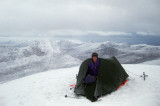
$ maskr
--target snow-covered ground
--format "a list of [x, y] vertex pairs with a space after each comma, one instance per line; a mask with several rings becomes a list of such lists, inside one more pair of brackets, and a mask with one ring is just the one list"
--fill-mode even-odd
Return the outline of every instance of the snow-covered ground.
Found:
[[156, 59], [151, 61], [147, 61], [142, 63], [143, 64], [156, 65], [160, 65], [160, 58], [158, 59]]
[[[100, 101], [92, 103], [84, 97], [81, 97], [81, 99], [67, 98], [63, 96], [68, 93], [66, 91], [70, 90], [69, 89], [69, 85], [71, 84], [75, 84], [76, 80], [76, 74], [78, 73], [79, 67], [80, 66], [73, 67], [71, 68], [57, 69], [28, 76], [5, 83], [1, 84], [0, 85], [0, 106], [67, 106], [65, 105], [72, 106], [107, 106], [160, 106], [160, 66], [156, 65], [133, 64], [123, 64], [123, 66], [129, 75], [130, 76], [128, 81], [125, 86], [122, 86], [119, 90], [114, 92], [109, 95], [104, 96], [100, 98], [102, 100]], [[135, 75], [141, 75], [144, 71], [148, 76], [145, 81], [140, 77]]]

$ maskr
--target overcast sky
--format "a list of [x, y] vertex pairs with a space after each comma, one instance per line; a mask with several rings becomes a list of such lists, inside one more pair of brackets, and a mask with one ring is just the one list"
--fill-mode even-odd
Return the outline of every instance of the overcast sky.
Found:
[[80, 36], [96, 34], [101, 36], [116, 35], [130, 35], [133, 33], [144, 35], [160, 35], [160, 0], [0, 0], [0, 36], [44, 36], [42, 37], [49, 36]]

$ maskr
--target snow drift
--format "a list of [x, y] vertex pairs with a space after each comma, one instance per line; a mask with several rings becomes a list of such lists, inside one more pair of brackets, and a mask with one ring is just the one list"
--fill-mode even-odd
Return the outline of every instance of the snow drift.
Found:
[[[54, 106], [64, 106], [66, 105], [81, 106], [83, 102], [83, 106], [87, 106], [91, 105], [96, 106], [107, 106], [105, 105], [114, 106], [159, 106], [160, 104], [160, 82], [159, 84], [160, 76], [160, 66], [153, 65], [133, 64], [134, 65], [128, 64], [123, 65], [123, 66], [126, 70], [128, 73], [130, 77], [128, 81], [125, 86], [122, 86], [119, 90], [112, 93], [101, 98], [100, 97], [101, 101], [100, 101], [93, 103], [88, 100], [84, 97], [80, 99], [66, 98], [63, 96], [67, 93], [66, 90], [69, 90], [69, 85], [71, 84], [75, 84], [76, 80], [75, 76], [78, 72], [79, 68], [79, 66], [68, 68], [52, 70], [49, 71], [36, 74], [25, 77], [2, 84], [0, 84], [0, 106]], [[140, 77], [133, 74], [141, 75], [144, 71], [148, 76], [145, 82], [141, 77]]]

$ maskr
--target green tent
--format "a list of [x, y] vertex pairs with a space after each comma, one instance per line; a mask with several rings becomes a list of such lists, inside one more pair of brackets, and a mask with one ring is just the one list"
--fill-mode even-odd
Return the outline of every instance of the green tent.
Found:
[[[99, 69], [98, 76], [96, 82], [93, 96], [95, 97], [99, 97], [103, 95], [108, 94], [114, 91], [125, 81], [128, 76], [124, 69], [116, 58], [117, 57], [112, 57], [107, 59], [99, 58]], [[83, 79], [85, 78], [88, 68], [90, 60], [91, 62], [91, 57], [83, 62], [82, 63], [79, 69], [79, 73], [78, 73], [76, 86], [74, 92], [78, 95], [86, 95], [85, 89], [85, 85], [83, 83]]]

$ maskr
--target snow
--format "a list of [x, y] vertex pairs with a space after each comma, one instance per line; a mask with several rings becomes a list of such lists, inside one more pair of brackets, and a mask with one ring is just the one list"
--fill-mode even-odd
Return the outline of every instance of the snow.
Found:
[[12, 38], [14, 39], [1, 38], [0, 41], [0, 83], [6, 82], [15, 79], [19, 78], [36, 73], [59, 68], [67, 68], [77, 66], [81, 64], [81, 62], [88, 58], [90, 58], [93, 52], [97, 52], [101, 58], [108, 58], [112, 56], [114, 56], [123, 64], [133, 64], [145, 62], [144, 64], [152, 64], [148, 61], [152, 61], [154, 65], [153, 59], [154, 61], [155, 60], [158, 66], [160, 63], [159, 61], [157, 61], [154, 59], [156, 59], [160, 58], [160, 46], [156, 46], [143, 44], [134, 45], [130, 45], [123, 43], [115, 43], [110, 41], [100, 42], [84, 42], [77, 40], [56, 40], [48, 38], [40, 39], [35, 39], [31, 40], [27, 39], [18, 39]]
[[142, 64], [155, 65], [160, 65], [160, 58], [155, 60], [143, 62]]
[[[76, 82], [76, 74], [78, 73], [79, 67], [79, 66], [69, 68], [57, 69], [28, 76], [5, 83], [1, 84], [0, 85], [0, 106], [64, 106], [68, 105], [79, 106], [83, 105], [84, 106], [107, 106], [105, 105], [112, 106], [160, 106], [160, 81], [159, 83], [160, 77], [160, 66], [156, 65], [134, 64], [123, 64], [123, 66], [129, 75], [130, 76], [126, 85], [121, 87], [119, 90], [114, 92], [109, 95], [104, 96], [100, 98], [101, 100], [102, 101], [95, 102], [93, 103], [84, 97], [80, 99], [69, 98], [65, 98], [64, 95], [67, 93], [66, 90], [69, 90], [69, 85], [77, 83]], [[135, 75], [141, 75], [144, 71], [148, 76], [145, 81], [140, 77]]]

